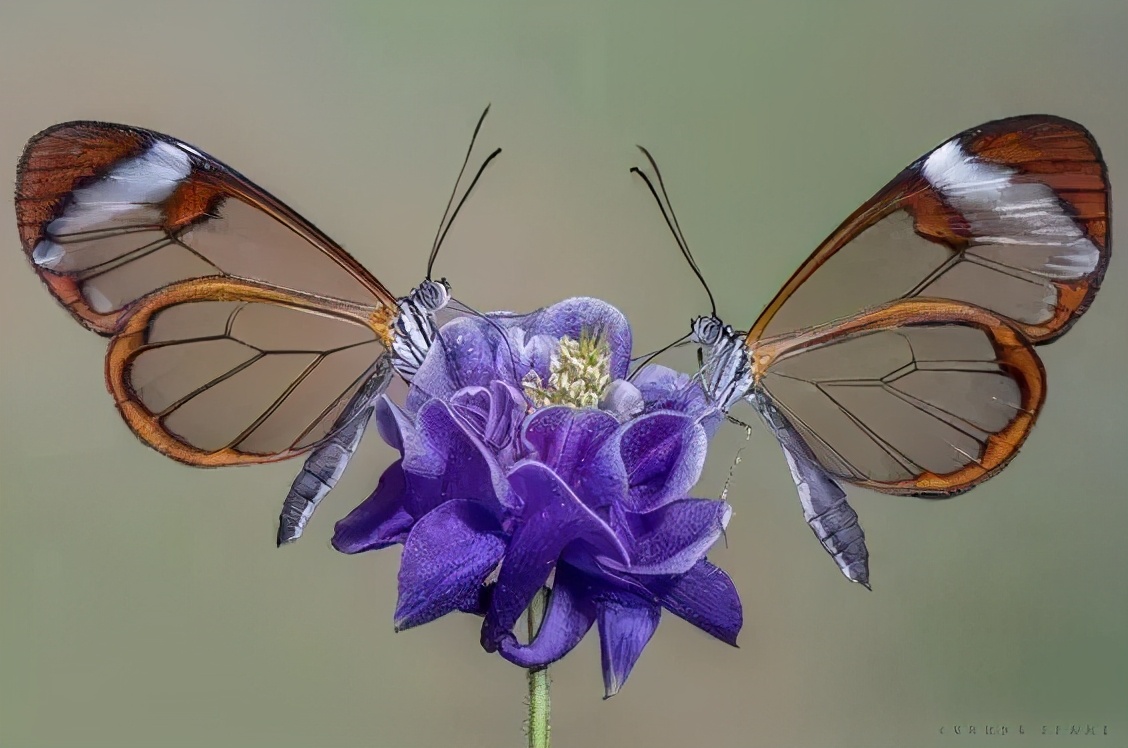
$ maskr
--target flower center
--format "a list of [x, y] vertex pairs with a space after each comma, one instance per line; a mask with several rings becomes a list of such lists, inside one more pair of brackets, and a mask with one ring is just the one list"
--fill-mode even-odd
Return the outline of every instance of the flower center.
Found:
[[530, 372], [524, 379], [522, 383], [527, 394], [537, 408], [552, 405], [565, 405], [576, 408], [596, 408], [610, 383], [610, 348], [603, 336], [582, 332], [579, 341], [568, 337], [561, 337], [557, 350], [550, 359], [550, 376], [546, 385], [536, 372]]

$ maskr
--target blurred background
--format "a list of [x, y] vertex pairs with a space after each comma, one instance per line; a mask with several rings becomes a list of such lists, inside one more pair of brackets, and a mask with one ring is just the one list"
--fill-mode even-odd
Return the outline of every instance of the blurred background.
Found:
[[[0, 11], [0, 160], [11, 178], [26, 138], [55, 122], [80, 118], [125, 122], [167, 132], [216, 155], [275, 193], [343, 244], [395, 292], [404, 293], [422, 277], [431, 240], [475, 121], [487, 101], [494, 106], [480, 137], [481, 155], [505, 147], [456, 222], [436, 266], [462, 300], [481, 309], [528, 310], [571, 295], [594, 295], [620, 305], [635, 325], [636, 352], [651, 350], [683, 334], [707, 304], [643, 185], [628, 174], [642, 142], [658, 157], [687, 237], [729, 323], [745, 328], [788, 275], [830, 230], [904, 166], [961, 129], [1007, 115], [1045, 111], [1081, 121], [1102, 145], [1118, 198], [1128, 169], [1128, 4], [1103, 2], [661, 3], [263, 2], [5, 4]], [[458, 615], [396, 636], [392, 631], [398, 549], [346, 558], [329, 547], [333, 523], [366, 496], [394, 454], [373, 433], [296, 547], [274, 548], [275, 517], [299, 463], [209, 471], [180, 466], [138, 443], [118, 417], [102, 382], [104, 340], [79, 328], [45, 291], [22, 257], [11, 210], [0, 212], [0, 440], [0, 744], [7, 746], [514, 746], [523, 744], [525, 675], [478, 645], [478, 619]], [[736, 508], [724, 546], [710, 557], [732, 575], [744, 599], [745, 627], [736, 651], [668, 615], [620, 695], [604, 702], [595, 634], [552, 670], [555, 746], [840, 746], [851, 748], [997, 745], [985, 729], [1007, 726], [1008, 744], [1058, 745], [1054, 727], [1095, 726], [1091, 745], [1128, 746], [1128, 561], [1126, 492], [1128, 261], [1116, 257], [1091, 312], [1061, 342], [1040, 350], [1050, 375], [1048, 404], [1022, 453], [1004, 473], [964, 497], [938, 503], [852, 491], [871, 549], [873, 593], [846, 582], [805, 526], [782, 454], [765, 432], [727, 428], [714, 444], [699, 496], [719, 496], [737, 450], [744, 448], [728, 497]]]

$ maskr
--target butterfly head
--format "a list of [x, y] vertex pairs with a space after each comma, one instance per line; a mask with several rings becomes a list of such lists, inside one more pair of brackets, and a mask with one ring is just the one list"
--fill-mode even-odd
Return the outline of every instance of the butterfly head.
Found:
[[413, 291], [413, 295], [422, 308], [427, 311], [434, 312], [444, 308], [449, 302], [451, 298], [449, 282], [444, 278], [437, 281], [428, 279], [423, 281], [418, 288]]
[[724, 324], [716, 317], [711, 315], [697, 317], [692, 322], [692, 337], [694, 342], [703, 346], [712, 346], [719, 342], [725, 329]]

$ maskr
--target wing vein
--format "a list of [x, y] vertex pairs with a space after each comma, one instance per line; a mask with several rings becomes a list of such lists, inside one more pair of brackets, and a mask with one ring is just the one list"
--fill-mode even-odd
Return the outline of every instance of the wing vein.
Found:
[[213, 387], [234, 376], [268, 355], [260, 351], [255, 355], [223, 374], [200, 386], [168, 406], [154, 416], [160, 421], [195, 397]]

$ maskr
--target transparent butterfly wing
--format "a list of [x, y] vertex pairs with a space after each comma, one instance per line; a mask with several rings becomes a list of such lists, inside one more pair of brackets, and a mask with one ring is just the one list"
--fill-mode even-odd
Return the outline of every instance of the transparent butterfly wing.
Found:
[[985, 310], [957, 303], [923, 299], [895, 302], [851, 318], [764, 343], [752, 349], [757, 392], [778, 407], [824, 469], [833, 476], [886, 493], [921, 495], [951, 495], [967, 490], [998, 472], [1014, 457], [1033, 425], [1045, 398], [1045, 371], [1030, 342], [1005, 320]]
[[1083, 126], [1057, 117], [1033, 115], [995, 121], [960, 133], [910, 165], [836, 229], [788, 280], [749, 330], [748, 341], [779, 336], [846, 317], [900, 298], [939, 298], [980, 306], [1005, 319], [1033, 343], [1049, 342], [1062, 334], [1090, 307], [1110, 260], [1110, 197], [1107, 170], [1095, 140]]

